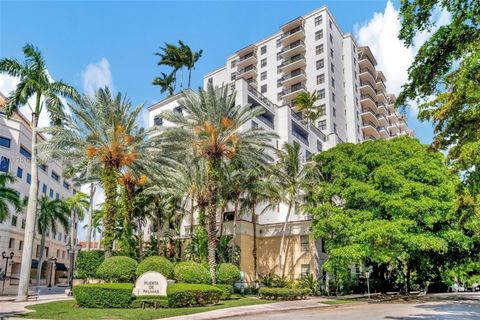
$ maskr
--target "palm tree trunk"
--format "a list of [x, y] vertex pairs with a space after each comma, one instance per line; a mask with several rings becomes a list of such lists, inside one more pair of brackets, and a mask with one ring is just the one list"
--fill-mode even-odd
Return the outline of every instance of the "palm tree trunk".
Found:
[[192, 194], [190, 201], [190, 238], [194, 237], [193, 236], [194, 220], [194, 195]]
[[103, 233], [99, 233], [98, 248], [100, 251], [101, 247], [101, 242], [103, 237]]
[[192, 70], [191, 68], [187, 69], [189, 70], [188, 83], [188, 88], [192, 87], [191, 86], [191, 76]]
[[184, 70], [183, 65], [180, 70], [181, 72], [181, 78], [180, 89], [183, 89], [183, 74]]
[[208, 258], [211, 276], [212, 280], [212, 284], [216, 284], [216, 258], [217, 236], [217, 225], [216, 218], [217, 214], [216, 210], [217, 208], [218, 186], [217, 182], [219, 181], [220, 173], [220, 159], [209, 159], [207, 167], [207, 179], [208, 201], [207, 215], [208, 223]]
[[115, 220], [117, 193], [116, 189], [117, 185], [116, 178], [116, 172], [114, 168], [105, 167], [102, 179], [103, 188], [105, 192], [105, 202], [104, 225], [104, 229], [103, 233], [104, 241], [105, 252], [105, 256], [108, 257], [112, 256], [113, 246], [115, 238]]
[[224, 217], [225, 205], [222, 205], [220, 209], [220, 217], [221, 221], [220, 224], [220, 228], [219, 237], [222, 237], [223, 236], [224, 222]]
[[22, 254], [22, 261], [21, 268], [18, 291], [16, 301], [27, 301], [28, 295], [28, 291], [30, 279], [32, 254], [35, 235], [35, 228], [38, 192], [38, 178], [37, 155], [36, 148], [37, 134], [36, 130], [38, 121], [37, 116], [40, 109], [40, 102], [41, 94], [37, 92], [35, 113], [32, 113], [32, 121], [31, 125], [32, 133], [31, 142], [32, 146], [31, 150], [32, 154], [31, 161], [31, 184], [29, 190], [28, 204], [27, 208], [25, 229], [24, 236], [24, 246]]
[[156, 228], [156, 232], [157, 250], [157, 255], [161, 255], [161, 215], [160, 208], [157, 208], [157, 215], [156, 224], [157, 224]]
[[74, 246], [76, 245], [76, 227], [75, 229], [76, 223], [76, 209], [72, 209], [74, 210], [71, 210], [71, 229], [70, 233], [71, 241], [71, 245]]
[[235, 249], [236, 243], [236, 239], [237, 223], [237, 219], [239, 203], [239, 197], [236, 197], [235, 201], [234, 212], [233, 228], [232, 241], [232, 249]]
[[38, 260], [37, 273], [37, 287], [41, 286], [40, 285], [41, 277], [42, 266], [43, 262], [43, 257], [45, 245], [45, 231], [44, 231], [41, 236], [40, 248]]
[[287, 226], [291, 212], [291, 211], [293, 204], [293, 197], [291, 197], [286, 218], [282, 228], [282, 233], [280, 245], [279, 255], [279, 259], [278, 264], [283, 277], [285, 274], [286, 258], [286, 254], [285, 257], [285, 263], [282, 267], [282, 263], [284, 262], [284, 246]]
[[88, 216], [89, 214], [89, 219], [87, 229], [87, 250], [90, 250], [91, 248], [92, 225], [93, 215], [93, 200], [96, 190], [94, 183], [91, 183], [90, 186], [90, 192], [89, 207], [89, 211]]
[[139, 250], [139, 254], [140, 260], [143, 259], [143, 232], [142, 223], [141, 219], [139, 219], [138, 224], [138, 238]]
[[257, 219], [255, 209], [255, 203], [253, 203], [252, 208], [252, 217], [253, 237], [253, 244], [252, 255], [253, 259], [254, 275], [254, 282], [256, 282], [258, 278], [257, 254], [257, 238], [256, 231]]

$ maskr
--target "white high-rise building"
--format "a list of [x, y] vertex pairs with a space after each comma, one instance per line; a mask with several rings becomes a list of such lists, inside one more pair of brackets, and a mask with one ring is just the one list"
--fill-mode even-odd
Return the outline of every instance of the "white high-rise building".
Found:
[[[281, 26], [277, 32], [268, 37], [242, 48], [228, 57], [224, 66], [211, 72], [204, 76], [204, 85], [227, 86], [236, 92], [236, 102], [240, 105], [262, 106], [266, 112], [247, 126], [259, 126], [277, 133], [280, 139], [271, 142], [279, 149], [284, 143], [300, 143], [303, 158], [307, 159], [312, 154], [326, 150], [342, 142], [358, 143], [371, 139], [386, 139], [402, 135], [414, 135], [405, 122], [404, 117], [394, 110], [395, 96], [386, 93], [385, 78], [382, 72], [375, 69], [376, 62], [369, 48], [359, 46], [351, 34], [342, 32], [325, 6], [306, 15], [297, 18]], [[311, 217], [307, 214], [293, 214], [289, 220], [287, 245], [289, 249], [286, 273], [293, 277], [320, 270], [321, 261], [325, 258], [320, 243], [309, 238], [309, 229]], [[281, 205], [275, 210], [267, 211], [258, 217], [258, 256], [263, 258], [258, 263], [260, 275], [276, 271], [281, 226], [287, 215], [287, 205]], [[252, 279], [251, 237], [252, 233], [251, 218], [247, 214], [240, 219], [237, 232], [241, 237], [240, 244], [242, 251], [240, 265], [248, 280]], [[323, 115], [314, 123], [308, 123], [293, 105], [292, 100], [303, 91], [316, 92], [320, 98], [316, 103]], [[179, 102], [184, 94], [180, 93], [149, 107], [150, 125], [165, 125], [160, 115], [163, 110], [182, 110]], [[221, 218], [228, 222], [231, 212], [225, 212]], [[225, 234], [231, 232], [232, 225], [225, 223]], [[186, 236], [189, 229], [187, 218], [183, 228]]]

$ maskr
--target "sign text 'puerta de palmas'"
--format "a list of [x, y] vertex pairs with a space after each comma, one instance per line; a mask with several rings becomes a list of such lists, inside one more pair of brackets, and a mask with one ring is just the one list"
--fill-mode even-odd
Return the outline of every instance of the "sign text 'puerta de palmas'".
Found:
[[166, 296], [166, 291], [168, 282], [165, 276], [158, 272], [152, 271], [144, 273], [136, 280], [134, 291], [133, 289], [133, 294], [137, 296], [144, 295], [155, 295]]

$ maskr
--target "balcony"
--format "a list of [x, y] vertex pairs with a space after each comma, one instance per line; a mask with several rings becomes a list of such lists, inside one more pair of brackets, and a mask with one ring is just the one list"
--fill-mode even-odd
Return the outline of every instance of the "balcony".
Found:
[[375, 65], [371, 59], [367, 56], [365, 54], [360, 61], [359, 59], [359, 65], [360, 69], [364, 69], [365, 68], [369, 70], [370, 70], [371, 73], [375, 75], [376, 74]]
[[374, 97], [368, 94], [361, 94], [361, 100], [360, 100], [362, 107], [368, 107], [375, 111], [376, 112], [378, 111], [376, 106], [376, 102]]
[[255, 105], [255, 102], [262, 105], [267, 110], [274, 115], [278, 106], [270, 101], [269, 99], [264, 96], [252, 86], [248, 86], [248, 93], [250, 97], [248, 99], [248, 103], [252, 104], [250, 105]]
[[293, 136], [301, 142], [307, 146], [309, 145], [308, 136], [308, 131], [306, 131], [296, 123], [297, 122], [292, 121], [292, 127], [291, 131]]
[[295, 83], [302, 82], [307, 80], [306, 72], [302, 69], [297, 69], [292, 71], [290, 72], [292, 73], [283, 76], [281, 80], [283, 86], [287, 86], [292, 84]]
[[375, 77], [374, 73], [373, 73], [367, 68], [360, 68], [360, 72], [359, 76], [361, 81], [369, 81], [372, 83], [376, 83]]
[[254, 87], [256, 89], [258, 85], [258, 84], [255, 78], [251, 77], [253, 78], [250, 78], [246, 79], [247, 84], [250, 86]]
[[380, 135], [378, 131], [377, 130], [377, 126], [373, 123], [368, 121], [363, 123], [362, 129], [364, 136], [371, 136], [375, 138], [375, 139], [379, 139], [380, 137]]
[[274, 130], [274, 117], [273, 115], [264, 113], [264, 114], [257, 116], [257, 120], [258, 119], [266, 125], [271, 129]]
[[387, 128], [389, 132], [390, 136], [394, 136], [399, 133], [400, 130], [396, 124], [397, 123], [389, 123], [389, 126], [388, 124]]
[[373, 123], [376, 127], [377, 126], [379, 125], [376, 113], [372, 110], [368, 108], [362, 108], [362, 114], [361, 112], [362, 119], [364, 123], [367, 122]]
[[288, 59], [288, 58], [301, 53], [305, 53], [306, 48], [305, 45], [304, 41], [300, 40], [298, 40], [293, 42], [289, 45], [283, 48], [281, 52], [283, 59]]
[[391, 122], [398, 122], [399, 120], [397, 112], [393, 111], [395, 112], [391, 112], [387, 115], [387, 119]]
[[257, 63], [257, 57], [254, 51], [249, 53], [241, 57], [237, 60], [237, 68], [240, 69], [251, 64], [253, 64]]
[[236, 54], [240, 57], [242, 57], [248, 55], [248, 54], [256, 51], [256, 46], [253, 44], [251, 44], [237, 51]]
[[303, 91], [306, 91], [306, 88], [304, 84], [302, 83], [298, 83], [291, 86], [291, 87], [282, 91], [282, 97], [284, 102], [287, 103], [295, 98], [297, 94]]
[[245, 78], [243, 79], [251, 78], [255, 76], [256, 76], [257, 70], [256, 66], [252, 64], [242, 69], [239, 69], [237, 73], [237, 79], [240, 78]]
[[376, 90], [377, 101], [387, 103], [387, 100], [385, 95], [383, 91], [379, 90]]
[[306, 64], [305, 56], [301, 54], [298, 54], [286, 60], [284, 60], [280, 66], [282, 70], [283, 73], [285, 74], [291, 71], [305, 66]]
[[377, 114], [377, 119], [380, 126], [388, 126], [389, 122], [388, 121], [383, 115], [379, 114]]
[[384, 103], [378, 102], [376, 103], [378, 111], [378, 112], [382, 114], [386, 115], [387, 113], [386, 105]]
[[390, 135], [387, 129], [383, 126], [379, 126], [378, 128], [377, 126], [377, 130], [382, 138], [386, 139], [389, 138]]
[[360, 81], [360, 90], [362, 94], [367, 94], [372, 96], [376, 96], [375, 86], [369, 81], [367, 80], [364, 80]]
[[291, 42], [305, 38], [305, 31], [303, 27], [304, 26], [299, 25], [299, 26], [293, 28], [289, 30], [284, 32], [281, 37], [281, 41], [284, 46], [290, 44]]

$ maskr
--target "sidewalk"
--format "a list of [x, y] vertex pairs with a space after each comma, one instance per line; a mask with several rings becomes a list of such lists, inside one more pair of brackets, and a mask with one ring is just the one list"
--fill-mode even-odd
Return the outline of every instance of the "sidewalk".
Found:
[[174, 317], [166, 318], [161, 320], [202, 320], [223, 319], [227, 319], [231, 317], [259, 314], [263, 314], [269, 312], [275, 312], [288, 311], [302, 309], [308, 309], [325, 307], [329, 307], [329, 305], [320, 303], [323, 301], [330, 300], [320, 297], [314, 297], [306, 300], [302, 300], [279, 302], [273, 302], [270, 304], [263, 304], [248, 306], [228, 308], [194, 314]]
[[26, 309], [26, 306], [38, 304], [53, 301], [69, 300], [74, 299], [64, 294], [51, 294], [47, 295], [41, 295], [35, 300], [31, 300], [24, 302], [0, 301], [0, 319], [2, 319], [8, 315], [13, 316], [16, 314], [28, 312], [29, 310]]

